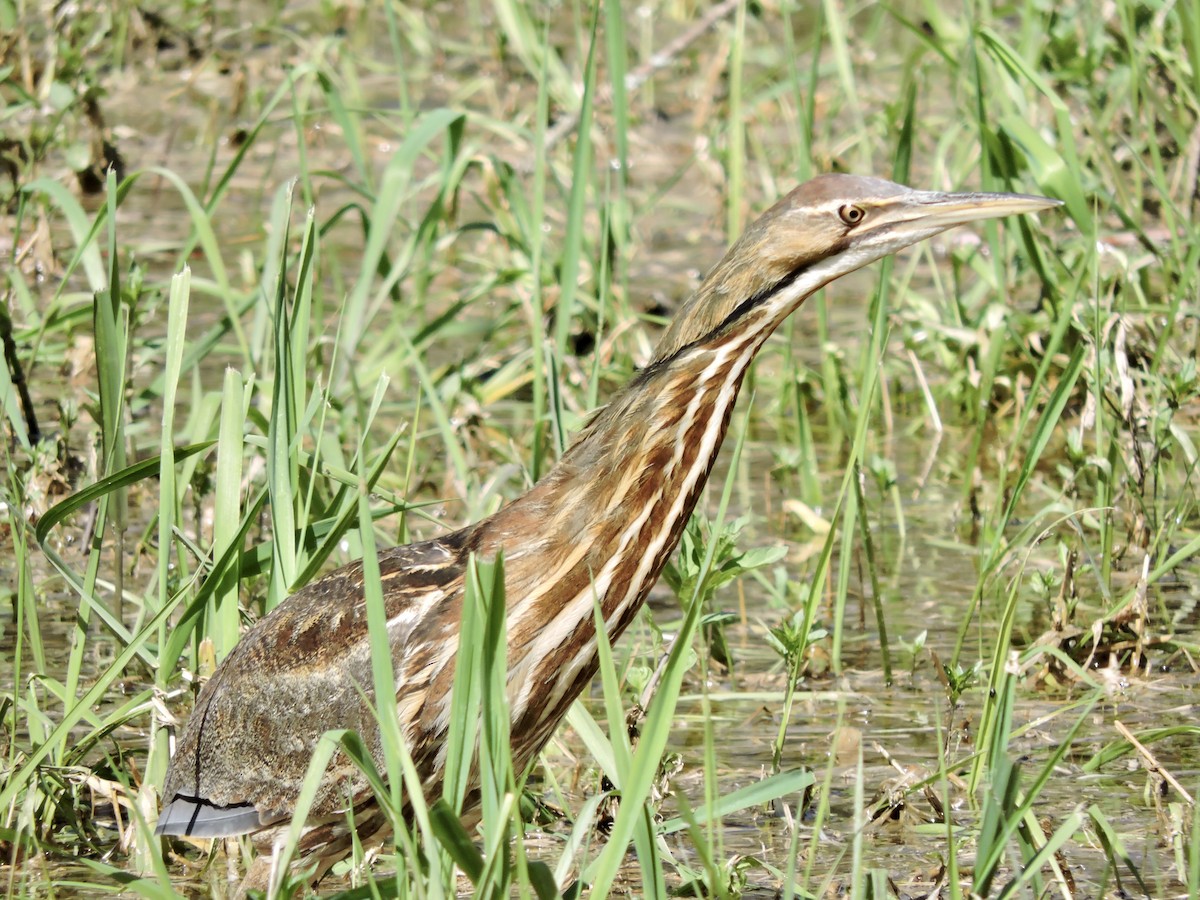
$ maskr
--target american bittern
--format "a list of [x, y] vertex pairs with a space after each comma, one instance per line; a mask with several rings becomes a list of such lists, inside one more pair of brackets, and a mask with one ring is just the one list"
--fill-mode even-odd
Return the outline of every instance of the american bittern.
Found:
[[[465, 573], [470, 554], [489, 559], [502, 551], [506, 565], [508, 679], [514, 765], [527, 767], [598, 669], [593, 607], [599, 601], [610, 640], [616, 640], [634, 618], [678, 541], [718, 454], [744, 374], [766, 339], [810, 294], [844, 274], [961, 223], [1047, 209], [1057, 202], [1027, 195], [922, 192], [878, 179], [826, 174], [795, 189], [754, 223], [681, 308], [645, 368], [596, 415], [554, 469], [524, 495], [485, 520], [440, 538], [384, 551], [379, 556], [394, 671], [399, 722], [430, 802], [440, 796]], [[380, 732], [370, 710], [375, 701], [369, 656], [362, 565], [349, 564], [297, 593], [257, 623], [204, 685], [170, 766], [157, 833], [213, 837], [258, 832], [265, 847], [290, 819], [315, 743], [327, 729], [355, 729], [382, 767]], [[364, 778], [345, 756], [333, 758], [312, 809], [300, 849], [318, 857], [322, 871], [348, 851], [347, 798], [351, 799], [360, 837], [379, 839], [388, 827]]]

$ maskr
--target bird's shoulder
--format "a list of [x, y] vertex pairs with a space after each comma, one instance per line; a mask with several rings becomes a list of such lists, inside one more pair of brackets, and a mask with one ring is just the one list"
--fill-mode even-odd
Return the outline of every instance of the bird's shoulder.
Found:
[[[365, 575], [361, 560], [342, 567], [309, 584], [280, 604], [245, 634], [227, 661], [227, 667], [252, 671], [261, 677], [284, 672], [298, 674], [312, 667], [322, 668], [339, 658], [366, 653], [368, 620], [364, 586]], [[432, 606], [460, 600], [469, 551], [461, 531], [444, 537], [384, 550], [378, 556], [379, 575], [384, 603], [384, 612], [394, 644], [410, 626], [405, 623], [419, 619]]]

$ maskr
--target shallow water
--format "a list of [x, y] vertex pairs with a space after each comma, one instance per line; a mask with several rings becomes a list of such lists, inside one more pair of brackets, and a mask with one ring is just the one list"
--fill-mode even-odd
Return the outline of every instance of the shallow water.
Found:
[[[969, 436], [949, 431], [935, 442], [920, 415], [897, 423], [890, 456], [898, 465], [907, 537], [901, 544], [887, 499], [869, 498], [886, 526], [875, 532], [896, 683], [885, 685], [873, 607], [864, 595], [845, 621], [860, 624], [844, 636], [842, 673], [806, 675], [797, 694], [781, 765], [813, 768], [819, 782], [829, 773], [831, 818], [815, 847], [814, 872], [828, 871], [849, 850], [861, 796], [869, 801], [907, 766], [934, 767], [948, 740], [951, 761], [970, 755], [983, 686], [973, 687], [951, 710], [929, 651], [948, 661], [977, 580], [977, 551], [965, 538], [961, 499], [949, 476], [963, 469]], [[786, 682], [778, 659], [762, 642], [763, 624], [776, 624], [785, 613], [749, 578], [722, 593], [717, 603], [746, 617], [728, 630], [736, 667], [684, 686], [672, 749], [683, 756], [683, 767], [671, 784], [697, 804], [703, 796], [704, 729], [702, 687], [708, 691], [720, 792], [743, 786], [768, 772]], [[1124, 838], [1131, 853], [1153, 869], [1167, 827], [1145, 795], [1147, 776], [1125, 759], [1091, 776], [1076, 767], [1115, 737], [1115, 719], [1134, 729], [1195, 724], [1198, 678], [1185, 659], [1177, 658], [1168, 671], [1110, 673], [1110, 693], [1086, 718], [1064, 764], [1070, 770], [1044, 790], [1035, 812], [1055, 824], [1081, 804], [1097, 804]], [[203, 182], [212, 152], [219, 170], [236, 152], [231, 123], [219, 113], [233, 77], [205, 64], [192, 69], [182, 65], [143, 68], [108, 84], [107, 116], [132, 167], [167, 165], [194, 186]], [[639, 218], [640, 250], [627, 266], [632, 306], [638, 310], [676, 303], [726, 246], [714, 211], [721, 201], [705, 179], [685, 178]], [[786, 542], [789, 577], [802, 578], [820, 541], [784, 512], [796, 479], [770, 475], [778, 467], [766, 436], [772, 424], [757, 420], [733, 511], [751, 510], [757, 517], [743, 537], [749, 545]], [[259, 142], [222, 203], [218, 237], [223, 246], [259, 249], [274, 192], [296, 172], [296, 137], [287, 123], [270, 125], [271, 139]], [[656, 101], [671, 117], [638, 133], [629, 180], [632, 195], [645, 199], [659, 183], [696, 167], [696, 132], [686, 114], [692, 103], [687, 86], [662, 79]], [[926, 799], [910, 796], [908, 818], [867, 828], [864, 846], [868, 866], [887, 869], [904, 892], [920, 893], [945, 857], [945, 834], [915, 826], [933, 815]], [[156, 276], [173, 271], [188, 218], [175, 190], [147, 175], [121, 208], [121, 237]], [[1029, 774], [1056, 748], [1079, 714], [1061, 709], [1084, 690], [1021, 685], [1015, 725], [1030, 727], [1014, 744]], [[793, 834], [782, 816], [753, 809], [729, 818], [722, 826], [724, 852], [759, 856], [784, 869]], [[76, 606], [43, 558], [34, 563], [50, 672], [64, 668]], [[1180, 639], [1197, 640], [1200, 573], [1193, 559], [1175, 583], [1151, 586], [1150, 603], [1164, 608]], [[830, 291], [832, 341], [854, 353], [864, 335], [862, 295], [874, 286], [877, 273], [864, 273]], [[1158, 762], [1186, 786], [1200, 782], [1200, 756], [1195, 739], [1174, 738], [1153, 745]], [[306, 143], [307, 166], [337, 171], [348, 165], [344, 142], [327, 121], [315, 121]], [[476, 94], [417, 64], [406, 87], [431, 103], [479, 101]], [[38, 380], [39, 412], [52, 429], [62, 395], [85, 401], [91, 384], [63, 382], [52, 376]], [[276, 80], [283, 50], [257, 47], [235, 51], [250, 82], [264, 87]], [[1105, 855], [1072, 841], [1065, 859], [1084, 893], [1104, 876]], [[345, 257], [344, 271], [355, 272], [361, 234], [347, 223], [332, 231], [322, 252]], [[1029, 643], [1047, 629], [1048, 616], [1029, 595], [1022, 604], [1017, 638]], [[797, 323], [793, 352], [812, 366], [821, 360], [809, 309]], [[961, 790], [936, 783], [934, 789], [961, 824], [976, 817]], [[840, 478], [840, 448], [819, 442], [829, 456], [821, 466], [824, 496], [834, 497]], [[89, 642], [84, 682], [110, 660], [115, 646], [103, 636]], [[0, 609], [0, 658], [11, 659], [16, 645], [14, 611], [7, 605]], [[364, 146], [374, 166], [390, 157], [398, 137], [381, 128]], [[382, 78], [363, 81], [364, 99], [383, 108], [396, 89]], [[197, 330], [221, 315], [218, 299], [192, 297]], [[333, 210], [350, 198], [334, 179], [325, 179], [318, 209]], [[557, 766], [579, 750], [570, 732], [562, 732], [547, 756]], [[675, 601], [660, 587], [652, 602], [660, 623], [677, 617]], [[218, 385], [225, 360], [216, 353], [200, 368], [207, 389]], [[801, 870], [810, 863], [811, 822], [801, 820]], [[578, 783], [583, 791], [596, 789], [594, 768], [584, 761]], [[778, 887], [763, 869], [751, 871], [749, 888]], [[88, 882], [91, 871], [67, 867], [55, 876]], [[138, 727], [117, 736], [134, 750], [144, 738]], [[914, 656], [899, 646], [925, 633], [924, 648]], [[0, 558], [0, 583], [13, 583], [11, 560]], [[1032, 563], [1053, 570], [1060, 563], [1048, 550]], [[241, 286], [253, 285], [253, 271], [231, 273]], [[686, 840], [676, 835], [670, 845], [689, 858]], [[861, 785], [854, 776], [859, 751], [863, 764]], [[9, 672], [2, 672], [0, 688], [10, 690]], [[972, 632], [966, 645], [987, 645]], [[166, 327], [162, 315], [145, 330]], [[591, 711], [603, 715], [597, 692]], [[497, 152], [520, 156], [516, 145]], [[74, 444], [86, 443], [81, 425]], [[205, 261], [192, 258], [202, 276]]]

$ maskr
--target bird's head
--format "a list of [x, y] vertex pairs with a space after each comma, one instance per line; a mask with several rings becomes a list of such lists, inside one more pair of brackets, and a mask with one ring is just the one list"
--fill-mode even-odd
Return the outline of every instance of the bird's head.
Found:
[[769, 333], [810, 294], [839, 277], [957, 225], [979, 220], [1033, 212], [1060, 205], [1058, 201], [1030, 195], [979, 193], [947, 193], [916, 190], [878, 178], [827, 173], [800, 185], [751, 224], [676, 316], [654, 353], [659, 361], [716, 330], [735, 326], [740, 318], [754, 311], [756, 322]]

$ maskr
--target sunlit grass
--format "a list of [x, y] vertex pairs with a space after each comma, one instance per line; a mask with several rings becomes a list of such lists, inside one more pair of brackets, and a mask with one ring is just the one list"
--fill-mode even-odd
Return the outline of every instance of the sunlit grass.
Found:
[[[601, 678], [533, 773], [513, 771], [502, 708], [500, 592], [479, 560], [472, 648], [455, 683], [457, 772], [479, 745], [485, 798], [481, 828], [468, 832], [453, 815], [461, 778], [445, 800], [402, 811], [415, 775], [402, 743], [392, 739], [377, 789], [398, 830], [376, 868], [337, 873], [358, 881], [393, 871], [399, 896], [477, 894], [543, 896], [586, 887], [660, 896], [679, 885], [725, 897], [761, 884], [790, 896], [871, 895], [929, 873], [872, 836], [934, 795], [943, 803], [902, 839], [944, 865], [947, 896], [1094, 895], [1113, 885], [1155, 896], [1200, 896], [1195, 784], [1164, 780], [1195, 769], [1194, 726], [1152, 696], [1179, 689], [1200, 652], [1189, 610], [1196, 577], [1199, 229], [1194, 218], [1200, 17], [1188, 3], [1151, 11], [1122, 1], [1101, 12], [977, 6], [970, 16], [924, 4], [849, 13], [843, 5], [736, 7], [641, 89], [626, 79], [688, 25], [673, 8], [569, 5], [550, 15], [521, 3], [467, 4], [447, 18], [425, 8], [272, 10], [244, 21], [188, 8], [161, 14], [83, 7], [71, 23], [0, 0], [0, 33], [22, 16], [26, 39], [0, 38], [3, 253], [0, 506], [2, 633], [0, 835], [13, 894], [33, 894], [71, 859], [115, 891], [130, 872], [140, 893], [167, 896], [182, 871], [149, 833], [177, 715], [246, 625], [333, 565], [485, 516], [545, 473], [592, 409], [644, 361], [659, 327], [721, 245], [794, 182], [830, 168], [874, 173], [922, 186], [1032, 191], [1064, 200], [1065, 213], [988, 225], [915, 251], [813, 301], [766, 350], [750, 377], [720, 469], [666, 588], [617, 647], [602, 646]], [[85, 198], [76, 175], [103, 138], [117, 143], [128, 168]], [[868, 706], [904, 707], [937, 738], [921, 744], [871, 730]], [[117, 74], [147, 79], [181, 114], [139, 119]], [[823, 715], [820, 732], [862, 733], [845, 754], [806, 738], [808, 717]], [[876, 747], [923, 771], [884, 801], [889, 764]], [[562, 809], [547, 825], [522, 821], [522, 791]], [[731, 727], [758, 748], [747, 763], [726, 751]], [[375, 641], [377, 690], [389, 675], [386, 642]], [[351, 735], [321, 745], [367, 758]], [[379, 585], [368, 569], [368, 606], [379, 616]], [[180, 89], [181, 59], [204, 77]], [[199, 130], [212, 148], [185, 149]]]

